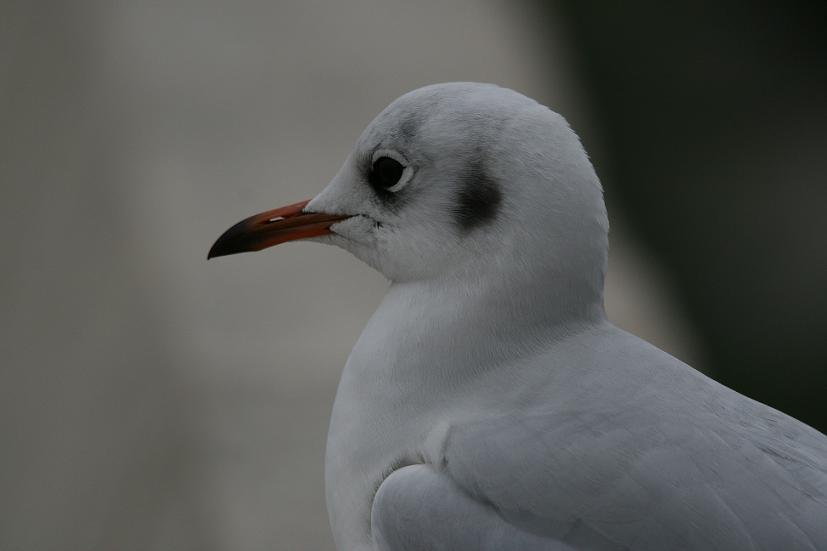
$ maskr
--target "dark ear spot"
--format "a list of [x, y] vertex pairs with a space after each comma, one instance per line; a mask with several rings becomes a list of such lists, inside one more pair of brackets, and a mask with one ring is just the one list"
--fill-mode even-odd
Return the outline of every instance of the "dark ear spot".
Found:
[[474, 160], [468, 167], [460, 179], [455, 205], [453, 209], [454, 220], [461, 231], [468, 232], [493, 220], [498, 213], [502, 200], [502, 193], [498, 184], [494, 178], [486, 172], [484, 165], [481, 160]]

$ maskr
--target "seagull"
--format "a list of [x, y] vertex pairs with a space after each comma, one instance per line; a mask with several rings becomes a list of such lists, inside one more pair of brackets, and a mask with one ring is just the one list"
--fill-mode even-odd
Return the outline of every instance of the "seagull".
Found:
[[338, 173], [317, 197], [247, 218], [224, 233], [209, 251], [209, 258], [260, 249], [303, 238], [340, 246], [386, 276], [392, 284], [346, 360], [333, 408], [325, 461], [326, 496], [333, 535], [339, 551], [775, 550], [827, 550], [827, 437], [806, 424], [730, 389], [608, 321], [602, 303], [608, 251], [608, 223], [601, 184], [576, 134], [561, 115], [515, 91], [489, 84], [448, 82], [417, 89], [395, 100], [370, 123]]

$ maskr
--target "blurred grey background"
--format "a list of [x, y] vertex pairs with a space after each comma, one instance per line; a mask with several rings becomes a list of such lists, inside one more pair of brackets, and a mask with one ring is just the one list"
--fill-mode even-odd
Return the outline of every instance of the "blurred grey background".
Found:
[[339, 374], [352, 344], [388, 286], [384, 279], [340, 250], [307, 243], [206, 263], [206, 251], [224, 228], [250, 214], [314, 195], [333, 175], [363, 128], [388, 102], [412, 88], [439, 81], [489, 81], [516, 89], [563, 113], [581, 134], [604, 182], [613, 227], [607, 307], [612, 320], [727, 383], [824, 429], [825, 341], [825, 175], [824, 44], [812, 5], [776, 14], [750, 8], [661, 12], [657, 8], [596, 2], [400, 1], [39, 1], [0, 1], [0, 358], [0, 551], [103, 550], [332, 550], [323, 497], [323, 454], [327, 421]]

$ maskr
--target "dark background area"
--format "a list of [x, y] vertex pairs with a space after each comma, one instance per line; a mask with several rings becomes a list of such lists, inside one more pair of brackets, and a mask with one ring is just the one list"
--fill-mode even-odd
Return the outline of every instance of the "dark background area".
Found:
[[[715, 378], [741, 392], [784, 411], [825, 432], [827, 426], [827, 199], [827, 2], [746, 2], [694, 3], [564, 1], [555, 5], [554, 15], [567, 23], [575, 69], [588, 93], [595, 125], [580, 132], [606, 187], [609, 211], [622, 212], [629, 229], [662, 265], [706, 351], [706, 366]], [[593, 133], [599, 134], [600, 148], [589, 147]]]

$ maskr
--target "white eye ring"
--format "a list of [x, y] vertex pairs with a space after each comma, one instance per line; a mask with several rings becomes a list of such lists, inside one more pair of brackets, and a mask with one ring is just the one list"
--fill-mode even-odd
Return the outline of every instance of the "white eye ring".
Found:
[[379, 149], [373, 153], [371, 161], [371, 167], [379, 159], [383, 157], [387, 157], [396, 161], [404, 167], [402, 174], [397, 183], [390, 187], [386, 188], [386, 191], [395, 193], [405, 187], [411, 180], [414, 173], [414, 169], [402, 155], [396, 151], [385, 149]]

